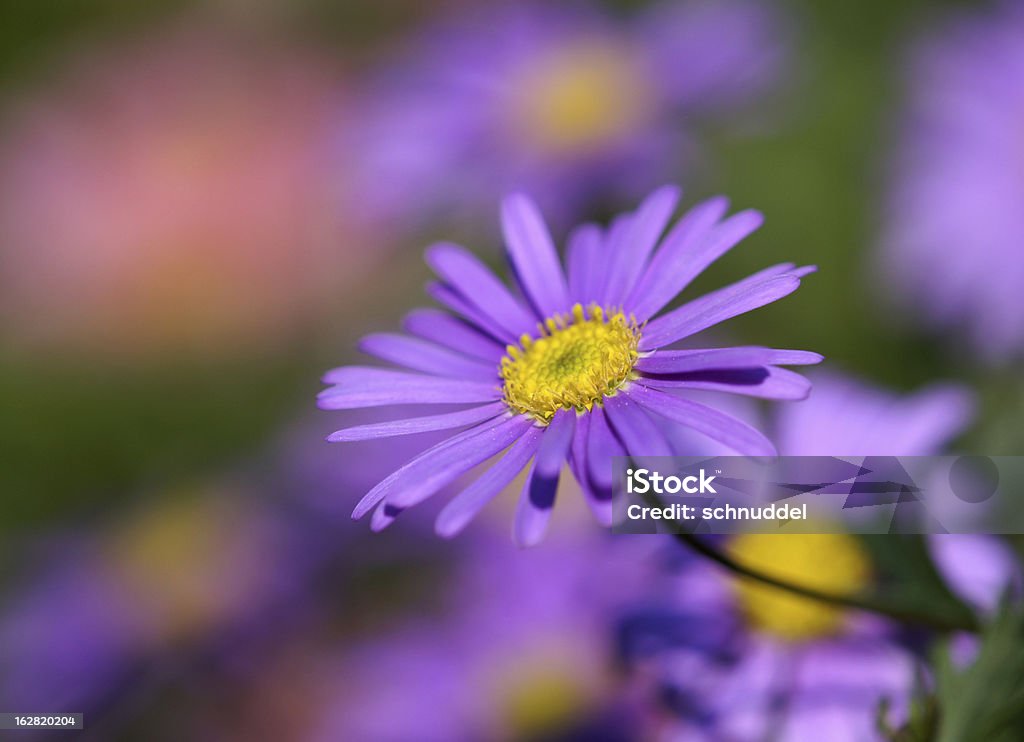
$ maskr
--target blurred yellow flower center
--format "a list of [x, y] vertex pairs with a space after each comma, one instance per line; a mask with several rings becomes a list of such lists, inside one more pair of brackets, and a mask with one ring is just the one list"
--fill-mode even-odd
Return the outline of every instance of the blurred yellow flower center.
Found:
[[543, 424], [548, 423], [559, 409], [589, 410], [606, 396], [613, 395], [632, 375], [638, 352], [639, 333], [635, 322], [618, 311], [608, 316], [600, 306], [592, 305], [587, 310], [577, 303], [570, 314], [547, 319], [536, 339], [523, 334], [518, 346], [509, 345], [501, 364], [501, 375], [504, 381], [504, 398], [509, 407], [520, 413], [530, 415]]
[[515, 89], [514, 120], [519, 132], [536, 146], [549, 151], [593, 149], [613, 138], [626, 134], [645, 116], [653, 96], [641, 70], [625, 51], [597, 41], [588, 41], [561, 48], [557, 52], [538, 59], [524, 73]]
[[[734, 537], [727, 550], [738, 562], [761, 570], [775, 577], [803, 586], [839, 595], [852, 595], [866, 587], [870, 579], [870, 562], [860, 543], [853, 537], [842, 534], [746, 534]], [[749, 579], [736, 579], [732, 584], [742, 610], [753, 627], [787, 641], [802, 641], [835, 634], [843, 628], [846, 613], [842, 608], [799, 596]]]
[[533, 739], [540, 738], [564, 726], [582, 711], [586, 704], [586, 692], [574, 674], [566, 668], [536, 666], [522, 668], [514, 676], [507, 679], [500, 693], [502, 700], [503, 719], [506, 729], [513, 732], [516, 739]]
[[166, 499], [123, 524], [107, 537], [106, 546], [112, 568], [132, 593], [138, 605], [153, 612], [153, 630], [165, 632], [167, 638], [183, 638], [202, 630], [228, 610], [233, 597], [249, 586], [243, 578], [232, 584], [232, 590], [224, 590], [225, 570], [230, 568], [226, 554], [238, 549], [235, 532], [244, 520], [228, 506], [170, 492]]

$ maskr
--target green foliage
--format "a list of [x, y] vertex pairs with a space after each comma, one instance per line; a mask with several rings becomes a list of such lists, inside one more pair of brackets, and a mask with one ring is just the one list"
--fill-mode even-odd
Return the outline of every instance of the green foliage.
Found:
[[912, 696], [908, 719], [898, 728], [891, 725], [889, 699], [884, 699], [878, 709], [878, 729], [883, 738], [891, 742], [1013, 742], [1024, 739], [1024, 613], [1019, 606], [1005, 600], [997, 616], [983, 628], [975, 658], [964, 667], [953, 660], [953, 645], [964, 637], [951, 637], [933, 651], [933, 676], [930, 683], [923, 677], [919, 677]]
[[972, 610], [949, 589], [932, 560], [923, 536], [886, 534], [862, 536], [862, 541], [870, 553], [877, 572], [878, 584], [872, 597], [874, 601], [898, 613], [928, 616], [936, 625], [969, 627], [977, 624], [977, 620]]
[[159, 20], [166, 20], [194, 6], [194, 0], [33, 0], [29, 2], [18, 0], [0, 1], [0, 90], [7, 83], [22, 77], [34, 77], [65, 50], [80, 42], [82, 38], [137, 31]]
[[952, 658], [949, 643], [938, 649], [934, 662], [936, 678], [936, 695], [940, 712], [937, 742], [962, 742], [966, 740], [983, 740], [987, 742], [1018, 742], [1024, 738], [1024, 611], [1005, 600], [999, 614], [984, 630], [976, 659], [966, 668], [958, 668]]
[[75, 519], [137, 495], [139, 490], [181, 480], [213, 468], [264, 442], [277, 423], [297, 417], [293, 410], [313, 407], [309, 401], [318, 386], [303, 364], [280, 359], [201, 367], [182, 365], [132, 370], [90, 367], [74, 360], [51, 358], [49, 364], [21, 362], [8, 358], [0, 366], [0, 408], [6, 411], [0, 435], [4, 461], [0, 469], [0, 491], [3, 495], [1, 530], [33, 529], [48, 521]]

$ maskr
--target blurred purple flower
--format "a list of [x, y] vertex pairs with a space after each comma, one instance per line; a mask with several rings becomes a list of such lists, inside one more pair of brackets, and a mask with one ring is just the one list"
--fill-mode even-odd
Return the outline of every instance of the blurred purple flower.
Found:
[[1024, 353], [1024, 255], [1019, 248], [1024, 229], [1024, 138], [1024, 4], [1005, 1], [986, 11], [964, 12], [915, 47], [907, 83], [909, 101], [892, 169], [886, 224], [882, 237], [880, 260], [896, 302], [937, 328], [962, 330], [984, 359], [997, 363]]
[[34, 585], [6, 596], [4, 614], [0, 620], [1, 678], [0, 697], [6, 707], [41, 710], [45, 708], [85, 708], [123, 680], [139, 643], [130, 601], [111, 576], [93, 568], [87, 550], [77, 545], [67, 548], [54, 568], [34, 575]]
[[[754, 740], [769, 738], [790, 742], [815, 739], [872, 740], [878, 702], [883, 698], [904, 699], [913, 682], [914, 658], [887, 633], [888, 625], [872, 617], [847, 616], [816, 603], [793, 598], [787, 594], [722, 579], [722, 575], [706, 562], [693, 560], [681, 572], [673, 593], [680, 614], [674, 620], [689, 627], [688, 635], [669, 646], [656, 647], [654, 659], [648, 658], [666, 687], [662, 694], [680, 717], [680, 729], [709, 739]], [[837, 557], [853, 557], [858, 570], [863, 562], [850, 537], [831, 535], [746, 536], [738, 551], [757, 561], [758, 566], [812, 586], [835, 590], [860, 586], [838, 583], [856, 573], [830, 568], [824, 579], [818, 569], [821, 564], [832, 565]]]
[[937, 454], [969, 425], [974, 416], [974, 395], [964, 386], [948, 383], [938, 383], [909, 394], [900, 394], [872, 386], [852, 377], [825, 371], [818, 371], [809, 376], [814, 384], [813, 392], [805, 403], [776, 409], [770, 426], [781, 455], [808, 456], [920, 456]]
[[776, 82], [784, 63], [786, 34], [780, 18], [768, 4], [743, 0], [690, 0], [656, 5], [629, 19], [616, 19], [592, 4], [506, 3], [466, 12], [430, 28], [365, 90], [366, 117], [356, 125], [356, 146], [346, 146], [344, 168], [365, 183], [366, 204], [393, 222], [416, 223], [458, 206], [474, 210], [513, 190], [525, 190], [573, 217], [588, 198], [625, 200], [652, 182], [674, 179], [693, 156], [687, 137], [696, 120], [732, 111], [753, 102]]
[[434, 616], [423, 616], [383, 630], [345, 652], [327, 681], [329, 701], [314, 739], [419, 740], [452, 742], [485, 739], [568, 739], [625, 740], [638, 738], [642, 718], [614, 662], [612, 631], [618, 608], [637, 597], [646, 575], [653, 573], [649, 540], [619, 539], [576, 525], [535, 549], [524, 552], [487, 532], [470, 541], [472, 558], [463, 559], [447, 582], [448, 609]]
[[[682, 719], [680, 731], [736, 740], [763, 739], [767, 733], [780, 740], [865, 740], [878, 738], [875, 719], [881, 699], [890, 699], [895, 717], [902, 715], [914, 678], [916, 657], [899, 643], [895, 626], [877, 617], [852, 613], [748, 581], [722, 579], [722, 574], [707, 562], [695, 559], [686, 562], [673, 587], [674, 623], [691, 627], [687, 633], [661, 645], [649, 635], [647, 657], [668, 684], [670, 701]], [[835, 374], [816, 373], [812, 396], [801, 404], [778, 409], [773, 420], [781, 455], [934, 455], [966, 426], [973, 414], [971, 395], [963, 388], [942, 384], [902, 397]], [[748, 534], [735, 537], [726, 546], [735, 558], [795, 582], [837, 593], [854, 592], [871, 581], [870, 560], [855, 538], [839, 534], [777, 536]], [[976, 583], [963, 596], [975, 605], [989, 605], [1017, 571], [1005, 545], [993, 539], [969, 536], [936, 536], [931, 544], [942, 572], [952, 563], [960, 577], [949, 582], [959, 593], [966, 573], [985, 575], [983, 591]]]
[[307, 533], [297, 534], [291, 524], [265, 510], [231, 497], [201, 497], [180, 493], [98, 532], [64, 540], [40, 568], [27, 573], [25, 586], [9, 595], [0, 622], [0, 695], [5, 707], [26, 709], [87, 708], [120, 691], [156, 656], [174, 655], [186, 647], [217, 641], [226, 628], [270, 616], [274, 606], [291, 602], [306, 570], [313, 562]]
[[507, 454], [442, 509], [435, 527], [444, 537], [456, 534], [534, 458], [515, 519], [515, 539], [523, 546], [541, 541], [553, 507], [560, 472], [566, 459], [599, 521], [610, 523], [611, 457], [624, 454], [672, 455], [672, 436], [664, 435], [663, 426], [693, 430], [746, 455], [774, 455], [774, 445], [753, 427], [717, 410], [677, 395], [695, 388], [779, 400], [803, 399], [811, 389], [806, 379], [778, 365], [815, 364], [822, 356], [810, 352], [751, 347], [680, 350], [663, 349], [731, 318], [773, 302], [795, 291], [812, 268], [779, 264], [657, 316], [699, 273], [762, 224], [761, 214], [746, 210], [720, 222], [729, 206], [724, 198], [712, 198], [689, 211], [661, 238], [679, 201], [679, 189], [665, 186], [648, 197], [635, 212], [619, 216], [605, 232], [593, 225], [580, 226], [569, 238], [566, 274], [542, 217], [532, 201], [519, 194], [504, 200], [502, 224], [520, 298], [463, 247], [441, 243], [428, 249], [427, 261], [442, 280], [429, 288], [432, 296], [456, 314], [417, 309], [405, 319], [408, 335], [378, 334], [363, 338], [361, 350], [408, 370], [354, 366], [328, 371], [318, 404], [325, 409], [354, 409], [405, 404], [472, 404], [457, 412], [347, 428], [330, 435], [331, 441], [353, 441], [471, 427], [432, 447], [380, 482], [355, 506], [354, 518], [374, 510], [373, 529], [385, 528], [403, 510], [425, 500], [473, 468], [509, 448]]

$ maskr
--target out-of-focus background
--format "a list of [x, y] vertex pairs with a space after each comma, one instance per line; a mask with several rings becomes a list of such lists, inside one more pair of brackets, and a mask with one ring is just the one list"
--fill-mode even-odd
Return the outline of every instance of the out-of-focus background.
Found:
[[509, 545], [507, 502], [451, 543], [433, 536], [429, 512], [376, 536], [347, 515], [366, 489], [425, 445], [424, 439], [340, 445], [323, 439], [352, 418], [314, 410], [322, 370], [360, 359], [354, 343], [365, 332], [396, 329], [404, 312], [424, 303], [422, 249], [439, 238], [464, 244], [499, 266], [498, 198], [515, 187], [534, 193], [561, 242], [572, 225], [627, 210], [659, 184], [681, 183], [687, 205], [717, 193], [765, 214], [766, 226], [698, 280], [700, 291], [785, 260], [821, 268], [792, 299], [729, 323], [731, 340], [820, 351], [833, 371], [897, 398], [943, 381], [961, 385], [977, 406], [951, 449], [994, 455], [1024, 451], [1024, 251], [1024, 11], [1015, 3], [704, 1], [539, 3], [99, 0], [2, 3], [0, 32], [0, 711], [86, 712], [86, 738], [233, 739], [627, 739], [716, 734], [650, 665], [636, 662], [628, 631], [684, 558], [638, 539], [608, 542], [572, 507], [536, 554]]

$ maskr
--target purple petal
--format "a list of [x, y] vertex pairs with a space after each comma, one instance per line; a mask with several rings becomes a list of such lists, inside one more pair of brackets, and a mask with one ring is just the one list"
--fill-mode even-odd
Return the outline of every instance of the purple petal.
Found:
[[812, 387], [811, 382], [800, 374], [771, 366], [766, 367], [712, 370], [668, 376], [643, 376], [640, 382], [647, 386], [663, 389], [687, 389], [724, 392], [766, 399], [798, 401], [806, 399], [809, 395]]
[[701, 2], [663, 2], [644, 5], [637, 18], [644, 49], [656, 69], [681, 71], [676, 74], [667, 74], [662, 82], [662, 94], [676, 110], [686, 111], [689, 116], [715, 117], [750, 109], [763, 94], [777, 86], [788, 68], [794, 45], [788, 16], [776, 4], [731, 0]]
[[994, 613], [1008, 588], [1013, 594], [1018, 592], [1021, 575], [1013, 550], [1008, 544], [992, 536], [976, 534], [937, 534], [929, 536], [927, 544], [933, 559], [943, 578], [956, 595], [987, 613]]
[[541, 428], [533, 427], [514, 443], [506, 454], [464, 490], [454, 497], [440, 512], [435, 523], [435, 531], [442, 537], [453, 537], [464, 529], [487, 503], [516, 477], [536, 451], [543, 433]]
[[513, 529], [513, 539], [517, 545], [524, 548], [536, 545], [543, 539], [554, 507], [558, 480], [536, 476], [536, 461], [528, 475], [518, 502]]
[[470, 469], [505, 449], [528, 430], [534, 423], [532, 419], [522, 416], [516, 416], [465, 440], [437, 452], [430, 457], [404, 467], [386, 487], [388, 491], [387, 501], [396, 507], [407, 508], [426, 499]]
[[608, 306], [620, 306], [632, 290], [636, 281], [644, 271], [647, 261], [677, 206], [681, 193], [680, 188], [673, 186], [666, 186], [657, 190], [645, 199], [632, 218], [625, 238], [608, 257], [610, 261], [608, 284], [605, 289], [604, 303]]
[[851, 378], [818, 371], [811, 376], [815, 388], [807, 403], [785, 406], [777, 411], [775, 421], [778, 449], [785, 455], [835, 455], [843, 452], [864, 455], [882, 454], [897, 456], [930, 455], [940, 451], [967, 427], [972, 418], [972, 398], [965, 387], [944, 384], [932, 386], [904, 396], [895, 394], [858, 382]]
[[464, 321], [443, 311], [432, 309], [418, 309], [408, 313], [403, 322], [403, 328], [409, 333], [473, 357], [489, 362], [498, 363], [505, 352], [504, 346], [490, 336], [479, 331]]
[[544, 432], [535, 459], [518, 504], [514, 529], [515, 541], [521, 546], [533, 546], [543, 538], [553, 509], [560, 472], [568, 454], [575, 428], [576, 412], [568, 410], [560, 410]]
[[392, 333], [375, 333], [362, 338], [359, 344], [360, 350], [376, 357], [414, 370], [437, 375], [485, 381], [500, 379], [498, 364], [485, 363], [447, 349], [425, 340]]
[[890, 717], [907, 718], [907, 690], [920, 680], [920, 666], [914, 655], [892, 642], [848, 632], [848, 636], [809, 643], [801, 653], [799, 663], [788, 676], [791, 695], [780, 737], [791, 740], [879, 740], [877, 717], [879, 705], [883, 697], [895, 701]]
[[447, 285], [435, 282], [427, 285], [427, 293], [441, 304], [461, 316], [481, 330], [505, 345], [517, 342], [518, 338], [502, 327], [486, 314], [467, 301], [463, 296]]
[[515, 194], [505, 199], [502, 205], [502, 227], [510, 258], [523, 289], [541, 318], [546, 318], [570, 309], [568, 289], [554, 244], [538, 209], [529, 198], [521, 194]]
[[610, 491], [606, 493], [596, 490], [593, 484], [583, 475], [578, 466], [574, 465], [573, 472], [584, 496], [584, 500], [589, 508], [595, 520], [602, 526], [609, 527], [613, 524], [613, 511]]
[[536, 469], [536, 475], [543, 477], [557, 477], [563, 465], [568, 454], [576, 424], [576, 413], [572, 410], [560, 409], [554, 416], [545, 431], [541, 445], [537, 454]]
[[600, 263], [602, 248], [602, 237], [600, 229], [592, 224], [586, 224], [573, 231], [568, 240], [568, 274], [570, 298], [573, 303], [579, 303], [585, 306], [600, 299], [602, 290], [601, 281], [603, 276]]
[[599, 407], [594, 407], [590, 414], [590, 424], [589, 437], [587, 443], [587, 471], [594, 484], [601, 490], [605, 490], [610, 492], [614, 478], [612, 460], [615, 456], [624, 456], [626, 452], [621, 443], [614, 435], [608, 423], [605, 411]]
[[640, 343], [640, 350], [650, 350], [673, 343], [731, 318], [781, 299], [796, 290], [800, 284], [800, 279], [791, 273], [752, 282], [748, 279], [715, 291], [692, 301], [650, 322], [644, 330]]
[[618, 436], [623, 442], [629, 456], [634, 457], [661, 456], [672, 456], [673, 453], [664, 436], [644, 410], [631, 399], [631, 395], [620, 394], [606, 400], [605, 408], [612, 426]]
[[976, 414], [976, 400], [973, 393], [960, 385], [939, 383], [932, 385], [908, 397], [901, 406], [899, 435], [887, 444], [887, 452], [905, 451], [926, 452], [939, 451], [948, 442], [959, 435], [969, 426]]
[[774, 445], [761, 433], [745, 423], [708, 406], [684, 399], [635, 383], [628, 391], [629, 397], [652, 412], [674, 422], [691, 428], [735, 450], [742, 455], [762, 457], [773, 457], [777, 454]]
[[428, 460], [453, 447], [461, 447], [469, 441], [473, 441], [480, 437], [483, 433], [498, 428], [508, 421], [516, 419], [509, 416], [499, 416], [486, 421], [475, 427], [457, 434], [423, 451], [379, 483], [366, 494], [355, 507], [352, 514], [353, 519], [359, 519], [376, 506], [388, 495], [395, 483], [410, 467], [419, 466], [424, 461]]
[[591, 271], [596, 270], [596, 274], [593, 278], [594, 282], [592, 288], [596, 291], [594, 301], [603, 306], [607, 306], [607, 289], [611, 280], [610, 261], [612, 256], [624, 249], [634, 215], [632, 211], [620, 214], [614, 218], [603, 237], [602, 248], [599, 253], [600, 259], [597, 266], [592, 266]]
[[504, 402], [496, 402], [491, 404], [443, 414], [361, 425], [335, 431], [326, 439], [331, 442], [349, 442], [407, 435], [433, 431], [451, 429], [470, 425], [490, 419], [507, 411]]
[[586, 503], [591, 510], [595, 518], [601, 525], [610, 526], [612, 522], [612, 512], [609, 488], [607, 497], [603, 497], [594, 486], [588, 473], [588, 462], [587, 449], [591, 423], [593, 418], [593, 412], [578, 417], [571, 448], [571, 468], [576, 479], [582, 490]]
[[352, 366], [332, 370], [324, 377], [324, 381], [335, 385], [318, 394], [318, 406], [322, 409], [350, 409], [398, 404], [432, 404], [488, 402], [501, 398], [501, 390], [498, 383], [436, 377], [387, 369]]
[[635, 303], [628, 306], [640, 322], [648, 319], [665, 306], [709, 266], [762, 224], [764, 219], [759, 212], [747, 211], [738, 213], [716, 227], [711, 227], [727, 203], [713, 199], [702, 205], [690, 224], [684, 224], [685, 218], [668, 237], [631, 298]]
[[812, 352], [793, 350], [783, 350], [759, 347], [732, 347], [728, 348], [680, 350], [660, 350], [649, 356], [640, 358], [636, 367], [639, 371], [651, 374], [673, 374], [715, 369], [751, 368], [770, 365], [811, 365], [819, 363], [823, 360], [823, 356]]
[[481, 312], [489, 316], [496, 323], [516, 337], [535, 330], [537, 321], [509, 291], [507, 287], [485, 266], [465, 248], [447, 243], [442, 243], [433, 246], [427, 250], [426, 261], [445, 282]]
[[728, 199], [720, 196], [705, 201], [691, 209], [681, 218], [667, 235], [625, 303], [630, 312], [639, 318], [638, 312], [645, 313], [645, 320], [657, 312], [679, 293], [680, 282], [674, 279], [676, 274], [686, 270], [687, 264], [692, 259], [695, 252], [707, 239], [711, 230], [728, 208]]
[[373, 532], [380, 532], [392, 524], [401, 513], [402, 509], [394, 507], [383, 501], [375, 510], [371, 518], [370, 527]]

